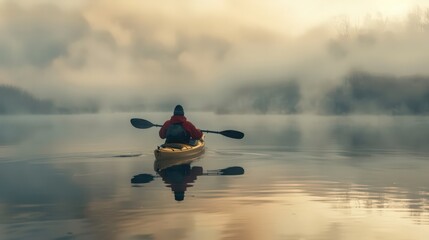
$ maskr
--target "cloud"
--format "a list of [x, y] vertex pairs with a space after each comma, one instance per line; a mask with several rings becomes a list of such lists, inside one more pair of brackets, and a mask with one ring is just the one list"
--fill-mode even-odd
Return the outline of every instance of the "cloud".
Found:
[[[153, 2], [133, 1], [119, 2], [110, 0], [83, 2], [77, 6], [65, 7], [57, 3], [48, 2], [28, 5], [23, 3], [0, 2], [0, 54], [0, 83], [5, 83], [29, 90], [40, 98], [54, 100], [61, 103], [85, 104], [89, 101], [96, 102], [105, 109], [128, 105], [152, 107], [177, 102], [196, 108], [216, 105], [230, 89], [238, 89], [254, 82], [266, 82], [275, 86], [286, 85], [293, 78], [299, 92], [299, 102], [297, 108], [303, 111], [314, 111], [314, 104], [342, 84], [342, 79], [355, 69], [377, 75], [388, 74], [394, 76], [429, 75], [429, 71], [425, 65], [429, 57], [427, 45], [429, 38], [429, 16], [426, 8], [416, 8], [406, 16], [391, 18], [381, 14], [365, 15], [359, 21], [352, 17], [361, 11], [353, 12], [348, 8], [338, 8], [351, 16], [331, 18], [338, 12], [334, 11], [324, 19], [313, 20], [308, 14], [308, 21], [301, 23], [307, 27], [296, 30], [299, 23], [305, 19], [300, 5], [275, 3], [269, 4], [257, 3], [253, 5], [240, 1], [228, 2], [209, 1], [204, 4], [193, 1], [171, 2], [167, 5]], [[388, 14], [395, 12], [391, 9]]]
[[38, 5], [30, 9], [25, 9], [14, 3], [9, 2], [0, 7], [1, 20], [0, 29], [2, 36], [0, 43], [0, 63], [2, 68], [19, 68], [25, 65], [30, 65], [40, 68], [45, 67], [51, 63], [55, 59], [65, 55], [69, 44], [77, 39], [87, 30], [85, 26], [84, 19], [70, 12], [62, 10], [56, 6], [51, 4]]
[[[222, 66], [233, 44], [233, 40], [238, 38], [235, 30], [241, 28], [240, 23], [233, 23], [226, 27], [206, 29], [208, 25], [227, 23], [215, 17], [203, 17], [193, 13], [188, 17], [155, 4], [119, 4], [113, 1], [96, 1], [82, 7], [79, 11], [62, 9], [53, 4], [26, 6], [10, 3], [2, 4], [2, 13], [3, 24], [0, 30], [6, 36], [1, 49], [3, 53], [0, 63], [0, 69], [3, 81], [34, 91], [39, 95], [46, 95], [59, 99], [75, 99], [77, 95], [112, 101], [119, 101], [130, 95], [135, 96], [144, 95], [147, 100], [157, 97], [167, 97], [187, 95], [202, 97], [215, 82], [217, 74]], [[238, 35], [248, 35], [257, 42], [266, 41], [258, 29], [248, 29], [245, 25]], [[184, 12], [193, 11], [192, 7], [185, 7]], [[20, 68], [20, 73], [16, 73], [15, 68]]]

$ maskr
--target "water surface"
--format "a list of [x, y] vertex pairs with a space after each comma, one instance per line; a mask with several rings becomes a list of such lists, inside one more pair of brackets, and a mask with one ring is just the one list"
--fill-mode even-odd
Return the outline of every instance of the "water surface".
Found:
[[[350, 117], [262, 115], [217, 115], [209, 113], [189, 113], [188, 118], [201, 128], [213, 130], [237, 129], [246, 133], [245, 139], [236, 140], [213, 134], [206, 135], [207, 147], [204, 155], [185, 169], [189, 175], [174, 177], [169, 183], [155, 172], [153, 150], [161, 141], [156, 128], [142, 130], [134, 129], [129, 123], [130, 117], [141, 117], [160, 124], [169, 117], [168, 113], [131, 113], [117, 114], [50, 116], [0, 116], [0, 239], [229, 239], [427, 239], [429, 232], [429, 117], [354, 116]], [[246, 171], [241, 175], [218, 175], [215, 170], [239, 166]], [[137, 174], [149, 174], [155, 177], [151, 182], [133, 185], [130, 181]], [[183, 201], [176, 201], [173, 187], [184, 190]], [[182, 180], [188, 183], [180, 185]]]

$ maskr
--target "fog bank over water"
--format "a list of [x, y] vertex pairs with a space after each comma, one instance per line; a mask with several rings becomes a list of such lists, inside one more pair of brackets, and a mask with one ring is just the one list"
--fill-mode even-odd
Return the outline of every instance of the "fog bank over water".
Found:
[[[356, 71], [351, 73], [344, 78], [340, 84], [321, 92], [317, 96], [307, 97], [302, 86], [299, 82], [293, 80], [282, 82], [250, 84], [249, 85], [232, 88], [225, 92], [219, 101], [211, 103], [202, 101], [198, 107], [190, 103], [190, 110], [207, 111], [213, 111], [220, 114], [239, 113], [278, 114], [297, 114], [306, 113], [335, 115], [354, 114], [418, 115], [425, 115], [429, 113], [429, 77], [414, 76], [404, 77], [398, 77], [387, 75], [372, 75], [368, 73]], [[0, 114], [34, 113], [38, 114], [67, 113], [87, 113], [104, 112], [99, 101], [88, 101], [84, 104], [77, 105], [63, 104], [56, 104], [52, 101], [36, 99], [27, 92], [15, 88], [0, 86], [1, 99], [0, 108]], [[146, 111], [150, 110], [163, 111], [170, 111], [174, 105], [183, 101], [183, 99], [166, 98], [156, 103], [148, 104], [139, 101], [126, 104], [114, 104], [110, 106], [109, 111]]]
[[342, 115], [345, 114], [398, 114], [402, 115], [407, 114], [429, 114], [429, 77], [414, 76], [398, 77], [390, 75], [373, 75], [366, 72], [355, 71], [349, 74], [339, 83], [332, 88], [324, 89], [319, 88], [320, 92], [316, 95], [312, 96], [306, 96], [304, 87], [296, 81], [281, 82], [268, 84], [256, 84], [234, 89], [221, 105], [216, 109], [220, 113], [278, 113], [285, 114], [308, 113]]
[[[247, 113], [307, 113], [328, 114], [373, 113], [392, 114], [428, 114], [429, 70], [426, 65], [429, 59], [429, 8], [421, 2], [413, 1], [397, 10], [395, 3], [387, 1], [381, 7], [355, 8], [329, 3], [330, 10], [322, 15], [305, 15], [306, 10], [292, 4], [244, 2], [199, 3], [195, 1], [173, 2], [168, 7], [161, 3], [149, 3], [142, 1], [83, 1], [68, 5], [48, 0], [31, 3], [24, 1], [0, 1], [0, 85], [14, 86], [67, 112], [78, 112], [89, 108], [93, 111], [170, 110], [178, 102], [193, 110], [210, 110], [222, 113], [234, 112]], [[0, 102], [12, 110], [16, 102], [9, 100]]]

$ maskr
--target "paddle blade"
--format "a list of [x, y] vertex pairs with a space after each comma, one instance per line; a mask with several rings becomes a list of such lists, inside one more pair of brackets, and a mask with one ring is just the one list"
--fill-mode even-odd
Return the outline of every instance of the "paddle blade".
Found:
[[154, 178], [154, 176], [149, 174], [140, 174], [135, 176], [131, 179], [131, 183], [136, 184], [141, 184], [151, 182]]
[[155, 125], [148, 121], [144, 119], [134, 118], [133, 117], [130, 121], [133, 127], [134, 126], [135, 128], [144, 129], [150, 128], [154, 126], [155, 126]]
[[244, 173], [244, 169], [242, 167], [234, 166], [235, 167], [230, 167], [223, 169], [220, 170], [220, 175], [243, 175]]
[[238, 131], [232, 130], [225, 130], [218, 133], [224, 136], [236, 139], [242, 139], [244, 137], [244, 133]]

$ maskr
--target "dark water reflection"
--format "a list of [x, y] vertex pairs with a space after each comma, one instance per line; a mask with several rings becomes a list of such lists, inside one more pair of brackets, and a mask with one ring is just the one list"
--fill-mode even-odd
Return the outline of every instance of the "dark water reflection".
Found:
[[[189, 118], [201, 128], [217, 130], [236, 129], [247, 133], [243, 140], [236, 140], [214, 135], [207, 135], [207, 150], [201, 159], [162, 170], [154, 168], [153, 150], [160, 142], [156, 129], [136, 130], [129, 125], [129, 117], [144, 117], [156, 123], [162, 122], [169, 115], [161, 113], [63, 116], [0, 117], [0, 239], [406, 239], [426, 239], [429, 234], [429, 187], [427, 173], [429, 169], [429, 117], [356, 116], [351, 117], [297, 116], [237, 116], [200, 113], [190, 114]], [[239, 165], [245, 171], [222, 174], [220, 170]], [[140, 179], [133, 181], [133, 176], [144, 176]]]
[[[150, 174], [144, 173], [133, 176], [131, 180], [131, 184], [146, 184], [152, 181], [158, 177], [162, 178], [167, 187], [171, 188], [174, 195], [174, 199], [177, 201], [183, 201], [185, 198], [185, 193], [188, 187], [192, 187], [195, 182], [199, 176], [227, 176], [244, 175], [244, 168], [237, 166], [229, 167], [221, 169], [211, 170], [204, 172], [203, 167], [199, 166], [193, 166], [189, 163], [181, 163], [184, 161], [176, 160], [168, 160], [168, 162], [173, 162], [173, 164], [169, 163], [169, 166], [163, 166], [165, 161], [160, 161], [156, 160], [154, 164], [154, 168], [157, 173], [155, 176]], [[187, 160], [187, 162], [196, 161], [194, 160]]]

